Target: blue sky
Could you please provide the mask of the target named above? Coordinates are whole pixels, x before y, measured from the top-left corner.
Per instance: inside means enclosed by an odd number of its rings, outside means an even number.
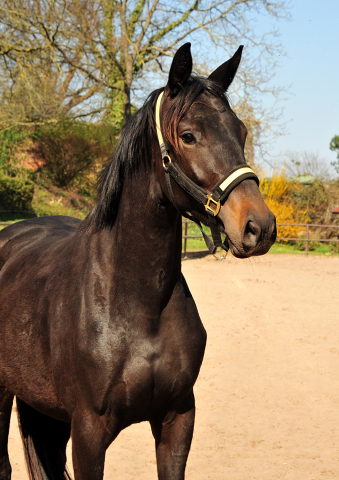
[[[278,163],[278,159],[285,150],[315,152],[328,163],[336,159],[336,154],[328,149],[331,138],[339,134],[339,0],[331,0],[318,1],[310,0],[293,0],[290,21],[277,21],[276,25],[281,34],[280,41],[286,52],[286,56],[280,58],[281,66],[277,70],[272,84],[290,86],[287,97],[281,104],[284,109],[282,120],[286,125],[286,135],[279,137],[272,145],[273,162]],[[267,31],[274,23],[266,19],[260,19],[257,25],[259,31]]]

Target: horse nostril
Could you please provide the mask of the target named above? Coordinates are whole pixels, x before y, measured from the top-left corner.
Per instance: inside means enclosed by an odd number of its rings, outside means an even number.
[[[258,224],[252,220],[249,220],[246,224],[243,231],[243,246],[248,248],[256,246],[260,236],[261,230]]]
[[[253,234],[251,235],[256,235],[257,231],[257,230],[253,222],[251,221],[249,221],[246,226],[245,229],[246,233]]]

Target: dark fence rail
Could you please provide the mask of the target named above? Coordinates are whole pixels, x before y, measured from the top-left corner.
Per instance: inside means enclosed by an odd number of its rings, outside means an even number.
[[[309,243],[314,242],[335,242],[339,243],[339,239],[320,239],[310,238],[310,228],[324,228],[339,229],[339,225],[331,225],[309,224],[280,223],[277,223],[277,226],[284,226],[305,227],[305,231],[306,233],[305,238],[285,237],[277,237],[277,240],[284,241],[305,241],[305,254],[308,255],[309,247]],[[187,250],[187,239],[199,238],[203,238],[201,234],[197,235],[188,235],[188,224],[193,223],[192,221],[188,220],[183,220],[183,233],[182,237],[183,241],[183,253],[185,257]]]
[[[310,238],[310,228],[324,228],[339,229],[339,225],[332,225],[310,224],[299,224],[285,223],[281,223],[276,226],[298,226],[305,227],[306,231],[306,235],[305,238],[301,238],[287,237],[285,238],[277,237],[277,240],[294,241],[305,241],[305,254],[308,255],[309,247],[309,242],[334,242],[339,243],[339,238],[335,239],[331,238],[332,239],[322,239]]]
[[[305,242],[305,254],[308,255],[309,247],[309,243],[314,242],[334,242],[339,243],[339,239],[322,239],[310,238],[310,228],[324,228],[339,229],[339,225],[305,224],[283,223],[277,223],[277,226],[284,226],[305,227],[305,231],[306,233],[305,238],[289,237],[277,237],[277,240],[282,241],[301,241]],[[183,241],[183,255],[185,256],[187,252],[187,239],[203,238],[201,234],[197,235],[188,235],[188,224],[193,224],[193,222],[189,220],[183,220],[183,233],[182,237]],[[10,225],[15,222],[0,222],[0,226]],[[339,232],[338,235],[339,238]]]

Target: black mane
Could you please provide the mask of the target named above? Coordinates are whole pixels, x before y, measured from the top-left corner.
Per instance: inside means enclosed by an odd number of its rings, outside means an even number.
[[[116,219],[124,180],[127,175],[135,174],[139,170],[148,170],[151,166],[151,156],[150,152],[152,141],[156,138],[155,123],[155,108],[158,95],[165,89],[161,88],[151,93],[143,106],[134,115],[125,127],[116,151],[107,166],[102,170],[98,182],[98,189],[97,204],[82,223],[79,232],[91,232],[100,230],[106,227],[112,228]],[[198,96],[205,90],[224,101],[226,100],[223,92],[214,82],[192,75],[189,80],[173,100],[163,121],[163,127],[168,131],[172,130],[172,134],[168,140],[173,144],[174,133],[173,129]]]

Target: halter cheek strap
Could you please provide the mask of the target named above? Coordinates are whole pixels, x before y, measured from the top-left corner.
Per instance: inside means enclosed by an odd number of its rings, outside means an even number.
[[[259,186],[259,179],[250,167],[246,164],[239,165],[226,174],[212,189],[212,193],[208,193],[185,175],[177,164],[172,161],[169,152],[169,146],[162,133],[160,114],[161,105],[164,92],[161,92],[157,100],[155,113],[156,119],[156,129],[162,157],[164,169],[166,173],[166,181],[172,203],[182,215],[196,223],[202,233],[208,248],[214,254],[218,246],[227,251],[229,248],[227,242],[227,237],[223,243],[219,231],[215,218],[219,212],[221,204],[225,202],[233,189],[243,181],[250,178],[255,180]],[[203,230],[198,216],[202,216],[195,211],[195,215],[185,212],[181,212],[176,203],[171,186],[170,177],[175,180],[177,184],[199,202],[203,205],[208,215],[208,222],[212,235],[212,242]]]

